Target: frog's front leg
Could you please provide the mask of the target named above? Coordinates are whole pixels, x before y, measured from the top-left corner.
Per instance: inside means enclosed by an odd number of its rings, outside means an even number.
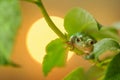
[[[87,60],[92,60],[93,61],[95,65],[99,66],[103,66],[108,64],[109,63],[111,59],[104,60],[109,57],[106,55],[108,54],[102,55],[98,56],[100,57],[95,57],[95,55],[93,54],[88,54],[90,55],[85,55],[84,59],[85,58]]]
[[[90,60],[91,58],[91,60],[95,59],[95,55],[93,54],[85,54],[84,57],[86,60]]]

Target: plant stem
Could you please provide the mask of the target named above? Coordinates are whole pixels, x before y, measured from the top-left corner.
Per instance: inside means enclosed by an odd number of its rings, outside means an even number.
[[[57,27],[50,18],[45,8],[44,9],[44,5],[43,5],[41,0],[39,0],[35,2],[41,10],[42,13],[46,21],[49,26],[59,37],[60,38],[64,41],[66,42],[67,41],[66,37]]]
[[[33,0],[25,0],[26,1],[34,3],[37,2]],[[24,0],[23,0],[24,1]]]

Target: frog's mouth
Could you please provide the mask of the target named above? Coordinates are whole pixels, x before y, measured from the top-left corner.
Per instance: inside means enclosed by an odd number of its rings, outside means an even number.
[[[91,47],[87,47],[83,48],[84,52],[89,55],[93,50],[93,49],[92,45]]]
[[[93,46],[79,46],[74,44],[73,46],[79,50],[83,52],[88,55],[93,51]]]

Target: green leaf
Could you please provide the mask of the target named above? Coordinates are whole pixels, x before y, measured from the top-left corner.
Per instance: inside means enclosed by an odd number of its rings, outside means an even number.
[[[61,67],[65,65],[66,61],[67,53],[66,55],[67,49],[64,47],[66,47],[65,43],[64,43],[59,39],[55,39],[57,40],[54,40],[47,45],[46,50],[47,53],[44,58],[43,65],[43,71],[45,76],[47,76],[50,71],[55,67]]]
[[[112,38],[118,41],[120,41],[120,39],[117,29],[116,29],[113,27],[104,27],[99,31],[94,31],[90,33],[92,36],[98,40],[100,40],[104,38]]]
[[[94,46],[93,52],[91,52],[89,56],[86,58],[88,58],[92,57],[93,59],[93,55],[96,62],[97,61],[102,61],[113,58],[115,56],[120,52],[120,47],[118,42],[113,39],[109,38],[104,38],[106,39],[103,39],[97,42]]]
[[[99,23],[96,22],[96,21],[91,14],[84,10],[85,9],[79,8],[75,8],[73,9],[69,12],[68,13],[65,17],[64,20],[64,26],[66,30],[70,36],[75,33],[80,32],[88,31],[93,30],[97,30],[101,28],[99,27],[101,27]]]
[[[120,80],[120,54],[116,55],[110,63],[107,69],[107,70],[104,80]]]
[[[63,79],[65,80],[86,80],[85,77],[83,68],[80,67],[78,68],[73,71],[68,75]]]
[[[0,0],[0,65],[11,65],[16,66],[12,64],[14,63],[10,60],[10,57],[14,43],[16,34],[20,25],[21,19],[20,8],[19,4],[19,0]]]
[[[104,73],[104,69],[102,69],[102,68],[95,65],[93,65],[93,67],[92,65],[86,73],[86,76],[88,80],[96,80],[102,77]]]

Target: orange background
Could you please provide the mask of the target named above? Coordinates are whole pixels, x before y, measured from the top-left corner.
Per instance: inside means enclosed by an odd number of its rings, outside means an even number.
[[[69,72],[75,68],[79,66],[81,66],[87,69],[90,67],[90,64],[79,56],[74,55],[68,63],[67,63],[65,67],[61,68],[57,68],[53,69],[51,73],[45,78],[43,75],[41,67],[41,64],[35,61],[30,55],[27,50],[25,40],[26,42],[26,35],[31,25],[37,20],[42,17],[42,15],[39,9],[36,5],[24,1],[20,1],[21,10],[22,14],[22,23],[17,36],[13,51],[12,58],[13,61],[21,65],[22,66],[21,68],[5,67],[0,67],[0,80],[60,80]],[[66,16],[65,15],[69,10],[70,9],[74,7],[81,7],[85,9],[91,13],[101,24],[106,25],[110,25],[115,22],[118,21],[120,21],[120,0],[42,0],[50,16],[51,15],[62,17]]]

